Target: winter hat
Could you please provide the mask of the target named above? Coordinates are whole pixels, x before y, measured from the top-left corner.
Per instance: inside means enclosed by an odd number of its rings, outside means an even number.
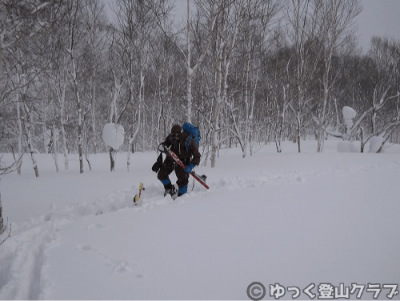
[[[173,126],[171,130],[171,133],[174,134],[180,134],[182,131],[182,127],[179,125],[177,124]]]

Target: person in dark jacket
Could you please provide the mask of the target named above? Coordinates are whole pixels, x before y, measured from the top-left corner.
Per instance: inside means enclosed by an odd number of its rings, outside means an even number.
[[[201,156],[194,139],[188,140],[189,143],[186,142],[189,135],[184,131],[180,125],[174,125],[172,128],[170,133],[162,144],[166,147],[169,148],[176,154],[186,167],[186,169],[184,169],[180,166],[171,158],[167,156],[160,168],[158,172],[157,177],[164,186],[165,190],[164,196],[169,193],[175,200],[175,198],[184,194],[187,192],[189,174],[196,165],[199,165]],[[178,192],[172,184],[169,177],[174,169],[177,177]]]

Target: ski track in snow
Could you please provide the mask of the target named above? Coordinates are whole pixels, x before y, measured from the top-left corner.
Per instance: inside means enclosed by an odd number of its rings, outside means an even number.
[[[51,281],[45,274],[46,258],[49,248],[57,244],[58,238],[57,233],[62,226],[86,217],[110,213],[125,209],[130,209],[137,212],[151,210],[158,206],[167,205],[172,201],[168,196],[164,198],[162,186],[158,183],[147,186],[137,206],[133,206],[133,198],[137,191],[136,186],[127,189],[114,191],[92,203],[86,202],[78,202],[64,208],[52,208],[43,213],[38,217],[33,218],[12,228],[12,236],[1,246],[0,259],[0,299],[38,299],[45,298],[44,294],[51,285]],[[400,169],[400,161],[382,164],[373,164],[360,166],[355,164],[350,166],[322,167],[318,169],[306,169],[281,172],[264,171],[252,176],[245,177],[236,176],[229,178],[221,178],[208,181],[210,188],[209,192],[196,184],[194,191],[189,183],[189,194],[184,198],[176,200],[175,203],[185,202],[190,198],[211,193],[217,186],[219,191],[226,191],[245,188],[261,187],[270,185],[275,186],[283,184],[298,184],[304,182],[309,182],[322,176],[332,178],[346,176],[351,176],[352,173],[371,172],[381,169]],[[76,247],[83,252],[89,252],[107,266],[111,273],[130,273],[137,277],[144,277],[143,270],[134,263],[113,259],[95,249],[91,245],[77,244]],[[93,223],[86,229],[91,230],[100,229],[107,226]]]
[[[46,250],[56,239],[56,234],[57,230],[53,228],[53,224],[47,223],[22,231],[15,231],[10,239],[6,243],[2,245],[2,255],[0,259],[0,299],[15,299],[19,300],[26,299],[40,299],[40,295],[42,290],[48,280],[43,274],[43,267],[46,262]]]

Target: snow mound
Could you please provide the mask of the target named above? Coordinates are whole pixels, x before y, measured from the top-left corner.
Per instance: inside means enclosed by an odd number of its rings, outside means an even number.
[[[360,152],[359,148],[352,142],[348,141],[339,141],[337,145],[337,152],[342,153],[356,153]]]
[[[357,112],[353,109],[350,107],[344,106],[342,110],[343,118],[344,118],[344,122],[346,126],[348,129],[352,127],[353,125],[353,118],[355,118],[357,114]]]
[[[342,112],[344,119],[351,119],[355,118],[357,114],[355,110],[353,108],[346,106],[344,106],[342,110]]]
[[[123,144],[124,140],[124,129],[121,125],[112,123],[109,123],[104,126],[102,134],[102,138],[104,142],[106,145],[111,147],[116,150]]]
[[[383,144],[384,142],[384,138],[376,136],[372,137],[371,136],[369,143],[369,153],[377,153]]]

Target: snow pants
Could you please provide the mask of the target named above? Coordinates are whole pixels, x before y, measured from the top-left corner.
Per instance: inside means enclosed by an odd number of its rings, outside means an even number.
[[[174,170],[177,177],[177,182],[176,182],[179,188],[183,188],[183,187],[188,185],[189,180],[189,174],[185,172],[183,168],[180,166],[174,161],[168,157],[167,157],[163,163],[159,171],[158,172],[157,177],[161,182],[165,183],[165,181],[169,179],[169,176],[172,172]]]

